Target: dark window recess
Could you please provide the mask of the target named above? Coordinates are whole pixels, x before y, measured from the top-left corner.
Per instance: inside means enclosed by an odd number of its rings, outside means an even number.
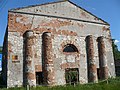
[[[97,68],[97,72],[98,80],[100,80],[100,70],[101,69]]]
[[[69,68],[65,69],[65,74],[66,84],[68,84],[73,85],[78,83],[79,81],[79,72],[78,68]]]
[[[42,85],[43,83],[43,72],[36,72],[36,84],[38,85]]]
[[[76,48],[77,47],[71,44],[67,44],[64,49],[63,52],[78,52],[78,49]]]
[[[116,66],[115,68],[116,74],[116,76],[120,76],[120,66]]]

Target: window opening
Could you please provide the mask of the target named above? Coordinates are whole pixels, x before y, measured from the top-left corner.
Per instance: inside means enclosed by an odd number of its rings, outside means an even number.
[[[42,85],[43,83],[43,72],[36,72],[36,84],[38,85]]]
[[[63,52],[78,52],[78,50],[75,46],[71,44],[67,44],[64,49]]]
[[[68,84],[73,85],[78,83],[79,81],[79,72],[78,68],[69,68],[65,69],[65,74],[66,84]]]
[[[100,79],[100,68],[97,68],[97,75],[99,81]]]

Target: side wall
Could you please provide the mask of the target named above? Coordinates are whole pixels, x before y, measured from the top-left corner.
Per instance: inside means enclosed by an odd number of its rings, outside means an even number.
[[[3,84],[7,85],[7,64],[8,58],[7,60],[8,54],[8,29],[7,27],[6,31],[3,44],[2,55],[2,72]]]
[[[103,41],[105,41],[106,55],[107,63],[108,67],[108,71],[109,77],[115,77],[116,76],[115,71],[115,66],[113,54],[112,44],[112,40],[111,39],[107,39],[107,38]]]
[[[23,37],[19,35],[21,34],[18,32],[8,32],[8,60],[7,69],[8,67],[7,74],[7,78],[8,76],[7,80],[7,84],[8,88],[10,85],[10,87],[17,86],[22,86],[23,80]]]

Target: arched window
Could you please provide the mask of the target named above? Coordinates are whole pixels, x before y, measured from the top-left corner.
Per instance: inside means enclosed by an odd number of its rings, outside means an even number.
[[[69,52],[67,53],[72,52],[78,52],[78,49],[76,48],[77,47],[71,44],[69,44],[65,45],[65,48],[63,50],[63,52]]]

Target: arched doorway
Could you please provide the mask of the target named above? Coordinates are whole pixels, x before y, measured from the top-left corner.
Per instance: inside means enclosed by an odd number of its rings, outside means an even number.
[[[72,44],[66,44],[63,49],[63,53],[64,53],[66,57],[70,57],[68,58],[67,59],[66,65],[67,67],[65,69],[65,78],[66,84],[70,84],[71,85],[75,84],[79,82],[79,67],[78,69],[77,64],[74,63],[76,63],[75,56],[76,58],[76,54],[78,54],[78,50],[76,46]],[[73,57],[75,58],[72,58]],[[72,60],[73,59],[75,60]]]

